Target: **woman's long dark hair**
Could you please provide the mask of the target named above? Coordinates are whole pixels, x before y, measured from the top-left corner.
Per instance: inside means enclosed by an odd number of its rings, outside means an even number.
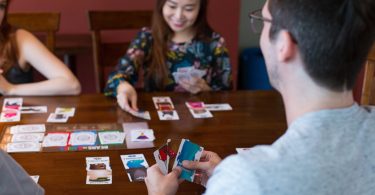
[[[0,58],[2,62],[0,65],[1,68],[5,71],[11,66],[14,64],[17,64],[18,56],[18,51],[15,36],[13,32],[12,34],[12,28],[7,19],[9,4],[10,4],[10,0],[8,0],[6,5],[3,11],[4,11],[4,17],[2,22],[1,20],[0,31]]]
[[[153,81],[154,85],[160,90],[166,89],[168,74],[168,70],[166,62],[166,58],[168,49],[168,43],[171,39],[174,32],[170,28],[164,19],[162,11],[163,7],[167,0],[157,0],[157,2],[153,12],[152,25],[151,29],[153,38],[153,41],[151,53],[149,70],[146,76],[146,80]],[[209,41],[211,38],[213,30],[208,23],[207,18],[207,14],[208,0],[200,0],[200,7],[198,15],[194,25],[192,26],[195,28],[196,32],[194,39],[199,40],[205,41]]]

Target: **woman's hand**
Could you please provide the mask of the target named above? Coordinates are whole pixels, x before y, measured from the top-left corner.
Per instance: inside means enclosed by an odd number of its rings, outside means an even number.
[[[204,79],[196,77],[192,77],[190,80],[182,80],[178,83],[187,91],[188,91],[193,94],[196,94],[203,91],[211,91],[211,89],[208,85]]]
[[[119,84],[117,88],[117,101],[121,109],[128,111],[131,109],[137,111],[138,111],[137,102],[137,93],[133,86],[128,83],[129,82],[124,81]],[[130,101],[130,105],[129,104]]]

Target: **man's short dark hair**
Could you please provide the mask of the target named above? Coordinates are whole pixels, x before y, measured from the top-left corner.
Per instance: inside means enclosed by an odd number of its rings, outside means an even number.
[[[279,31],[283,29],[288,31],[298,45],[302,58],[305,63],[305,69],[316,83],[331,90],[337,91],[341,91],[353,88],[358,74],[362,67],[370,49],[374,41],[375,33],[375,0],[269,0],[269,9],[272,16],[272,24],[270,32],[271,39],[274,39]]]

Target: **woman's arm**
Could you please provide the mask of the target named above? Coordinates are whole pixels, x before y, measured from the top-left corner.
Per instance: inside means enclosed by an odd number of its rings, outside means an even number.
[[[8,89],[4,90],[4,95],[74,95],[81,93],[81,87],[79,81],[72,73],[65,64],[64,64],[55,56],[33,35],[27,31],[20,29],[15,32],[19,53],[19,57],[18,61],[21,67],[24,68],[28,62],[32,66],[44,76],[48,79],[44,81],[25,84],[17,84],[3,83],[7,81],[2,77],[0,81],[1,86],[7,85]]]

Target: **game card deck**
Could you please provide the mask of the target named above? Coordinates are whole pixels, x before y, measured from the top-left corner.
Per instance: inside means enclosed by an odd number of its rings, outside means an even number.
[[[125,138],[125,134],[124,132],[116,131],[103,131],[98,133],[99,138],[102,145],[115,144],[123,144]]]
[[[207,110],[205,108],[205,104],[202,102],[186,102],[186,105],[193,116],[195,118],[209,118],[213,117],[211,113]]]
[[[204,148],[186,139],[182,139],[177,154],[173,167],[174,168],[179,165],[182,169],[182,171],[180,177],[181,178],[191,182],[196,182],[194,176],[195,178],[195,170],[191,170],[185,169],[182,165],[182,161],[186,160],[195,161],[199,161],[202,154]]]
[[[48,133],[44,138],[42,145],[44,147],[54,147],[63,146],[67,146],[68,141],[70,134],[71,133],[62,132],[60,133],[56,132],[54,133]]]
[[[151,120],[151,117],[149,112],[147,111],[135,111],[131,109],[128,111],[131,115],[132,115],[136,117],[148,120]]]
[[[159,167],[161,171],[164,175],[168,174],[169,170],[169,163],[170,159],[175,157],[176,155],[176,154],[172,149],[170,146],[171,139],[168,139],[166,144],[162,146],[153,153],[154,155],[155,160]]]
[[[143,154],[130,154],[128,155],[121,155],[121,159],[122,161],[130,181],[132,182],[135,181],[144,181],[144,179],[147,175],[147,169],[149,166]]]
[[[22,106],[21,109],[21,114],[26,114],[41,113],[46,113],[47,111],[47,106]]]
[[[129,123],[123,123],[123,129],[127,136],[125,137],[126,141],[126,145],[128,149],[148,148],[150,148],[154,147],[154,145],[153,141],[149,141],[135,142],[130,140],[132,140],[131,131],[135,130],[144,129],[148,129],[148,124],[145,122],[131,122]]]
[[[86,157],[86,167],[87,173],[86,180],[86,184],[102,185],[103,184],[112,184],[112,170],[110,166],[110,162],[109,157]]]
[[[154,133],[152,129],[133,129],[135,130],[131,130],[131,141],[134,142],[149,142],[154,140],[155,138]]]
[[[22,106],[23,100],[22,98],[5,98],[4,101],[2,111],[0,117],[0,122],[16,122],[20,121],[21,115],[20,110]]]
[[[233,110],[231,106],[230,105],[225,103],[226,104],[205,104],[205,108],[210,111],[226,111]]]
[[[10,132],[11,134],[26,133],[42,133],[46,131],[45,125],[43,124],[31,124],[29,125],[19,125],[13,126],[10,128]]]
[[[47,122],[54,123],[66,123],[68,121],[69,117],[69,116],[65,114],[61,114],[51,113],[48,118],[47,121]]]
[[[75,131],[70,134],[69,145],[74,146],[90,146],[95,145],[97,138],[97,136],[96,131]]]
[[[41,144],[38,142],[17,142],[13,143],[8,143],[7,146],[7,152],[13,153],[18,152],[37,152],[41,150]]]

